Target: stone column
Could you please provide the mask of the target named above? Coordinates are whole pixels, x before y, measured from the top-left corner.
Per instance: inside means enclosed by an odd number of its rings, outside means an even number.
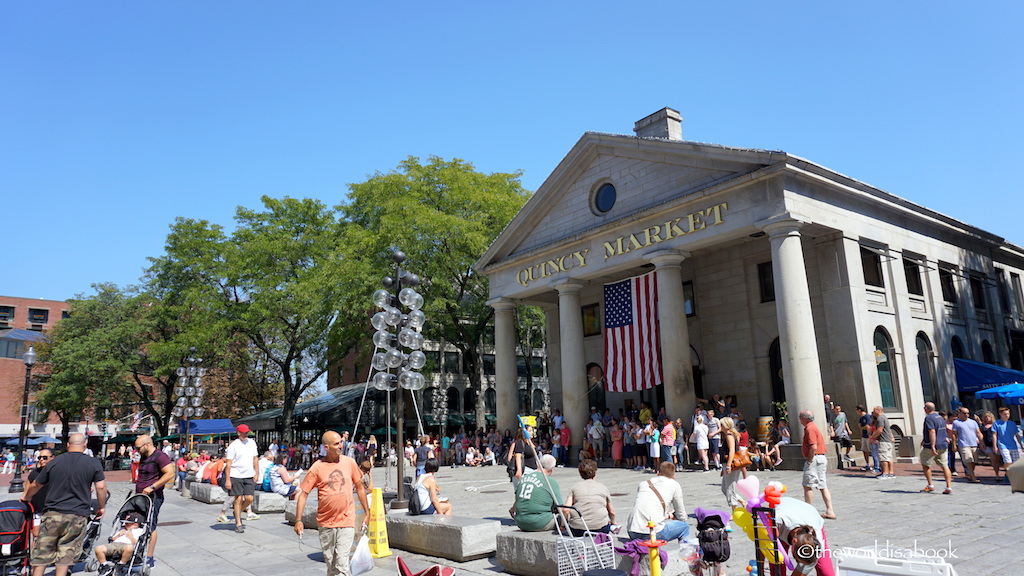
[[[559,322],[561,330],[561,346],[562,412],[571,433],[571,443],[570,456],[576,455],[581,447],[586,422],[589,416],[587,393],[587,382],[583,341],[583,330],[580,294],[584,284],[570,280],[562,281],[555,285],[559,296]]]
[[[827,434],[827,421],[823,406],[823,392],[818,353],[800,231],[805,222],[788,215],[757,223],[769,236],[771,247],[776,300],[777,319],[779,330],[784,382],[790,426],[794,443],[802,439],[803,430],[798,421],[798,415],[801,410],[811,410],[822,433]]]
[[[663,381],[665,396],[666,411],[672,418],[685,417],[691,413],[696,402],[693,378],[689,335],[681,273],[681,262],[691,254],[669,250],[660,250],[649,255],[645,258],[656,266],[657,276],[659,326]]]
[[[506,429],[515,430],[518,426],[516,415],[518,408],[518,386],[516,360],[516,342],[513,310],[514,303],[499,299],[488,303],[495,311],[495,373],[496,415],[498,430]]]
[[[559,309],[557,305],[547,305],[542,307],[545,316],[546,336],[547,370],[550,400],[551,409],[564,410],[563,405],[562,379],[561,368],[561,341],[559,315]]]

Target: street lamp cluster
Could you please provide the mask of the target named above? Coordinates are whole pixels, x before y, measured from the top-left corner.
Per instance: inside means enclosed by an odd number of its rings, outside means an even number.
[[[425,340],[421,332],[427,318],[421,309],[424,303],[423,297],[413,289],[420,284],[419,276],[401,269],[406,257],[404,252],[396,249],[391,255],[396,268],[394,276],[386,276],[382,281],[384,288],[373,293],[373,302],[380,310],[371,317],[371,325],[375,331],[373,338],[376,350],[371,360],[373,375],[371,381],[375,388],[382,391],[396,391],[396,425],[397,431],[396,446],[400,455],[404,441],[404,390],[421,390],[425,385],[425,377],[418,371],[426,365],[426,356],[421,349]],[[399,507],[404,506],[404,459],[399,455],[397,501]]]
[[[19,438],[16,455],[16,468],[9,489],[9,493],[20,493],[24,491],[23,466],[29,409],[28,404],[28,398],[31,381],[31,372],[33,367],[37,360],[37,356],[33,346],[30,346],[23,356],[23,361],[26,367],[26,371],[23,394],[23,399],[21,404]]]
[[[205,391],[203,379],[208,369],[201,366],[203,360],[194,356],[196,349],[190,348],[190,355],[186,360],[186,365],[178,368],[176,373],[179,378],[174,389],[174,393],[178,398],[176,404],[172,410],[172,414],[178,418],[184,417],[186,421],[186,436],[191,437],[190,421],[193,416],[200,417],[204,416],[205,410],[202,406]],[[191,442],[186,442],[187,447],[191,448]]]

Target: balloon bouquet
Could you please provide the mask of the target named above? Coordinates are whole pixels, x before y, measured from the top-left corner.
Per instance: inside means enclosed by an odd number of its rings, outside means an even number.
[[[734,509],[732,519],[751,540],[758,544],[759,551],[773,565],[785,564],[788,570],[793,570],[795,565],[780,543],[776,541],[777,531],[767,529],[773,525],[771,519],[763,509],[756,512],[759,521],[755,533],[754,522],[755,508],[774,508],[780,503],[782,495],[786,492],[786,487],[782,483],[774,481],[765,486],[763,492],[759,490],[760,482],[756,476],[752,475],[736,482],[737,490],[745,501],[745,506]],[[752,562],[747,568],[747,572],[756,571]]]

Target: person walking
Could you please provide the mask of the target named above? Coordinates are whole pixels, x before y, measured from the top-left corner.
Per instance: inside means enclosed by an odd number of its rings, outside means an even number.
[[[976,467],[979,445],[984,441],[978,423],[970,417],[970,410],[962,406],[957,409],[957,419],[952,424],[954,440],[962,462],[966,468],[969,482],[974,483],[981,483],[976,474]]]
[[[722,478],[722,484],[721,489],[727,500],[728,505],[732,508],[740,507],[740,497],[736,485],[745,468],[732,468],[733,458],[740,448],[740,435],[737,431],[733,420],[729,417],[722,417],[720,421],[721,436],[723,441],[722,446],[724,459],[723,468],[720,474]]]
[[[259,465],[259,454],[256,441],[248,437],[250,430],[246,424],[242,424],[236,428],[237,438],[227,447],[224,472],[225,480],[225,488],[230,496],[234,498],[233,504],[236,533],[244,533],[244,525],[242,521],[242,512],[250,506],[254,498]],[[252,520],[258,517],[251,513],[247,520]]]
[[[55,576],[65,576],[80,556],[91,509],[91,489],[95,490],[97,505],[94,515],[98,518],[104,517],[107,490],[102,466],[99,460],[85,455],[86,439],[80,432],[69,436],[67,451],[49,462],[21,496],[22,502],[30,502],[33,496],[44,486],[49,487],[39,530],[39,536],[32,550],[30,563],[33,567],[33,576],[43,576],[47,566],[55,566]]]
[[[888,479],[895,478],[893,465],[894,439],[888,419],[885,415],[882,406],[877,406],[873,408],[872,414],[875,422],[875,428],[869,439],[877,441],[878,456],[881,470],[880,479]]]
[[[151,536],[147,550],[146,565],[152,568],[155,564],[154,555],[157,539],[157,529],[159,513],[164,501],[164,487],[169,484],[173,485],[175,477],[175,466],[167,452],[156,448],[150,436],[143,435],[135,440],[135,448],[140,454],[140,458],[135,491],[139,493],[149,495],[152,499],[152,513]]]
[[[304,533],[303,514],[308,495],[316,488],[318,495],[317,517],[318,535],[327,567],[327,576],[349,576],[349,553],[355,536],[355,502],[353,498],[353,487],[364,512],[363,528],[369,515],[369,505],[361,471],[355,460],[342,454],[341,437],[337,432],[329,431],[323,434],[322,441],[326,449],[326,455],[312,465],[301,482],[296,500],[296,520],[293,531],[301,538]]]
[[[841,446],[845,450],[842,459],[847,466],[852,465],[853,461],[850,452],[854,446],[851,438],[852,432],[847,417],[840,404],[834,404],[832,410],[834,415],[832,419],[830,429],[831,435]]]
[[[42,513],[45,511],[45,503],[49,489],[49,485],[42,485],[32,498],[31,502],[34,512],[34,520],[32,532],[34,538],[38,537],[39,527]],[[36,452],[37,465],[29,472],[28,479],[29,483],[35,482],[42,471],[53,457],[53,453],[51,449],[47,448],[42,448]]]
[[[805,460],[803,471],[802,485],[804,490],[804,501],[809,504],[813,503],[814,489],[820,490],[826,509],[822,517],[828,519],[836,519],[830,492],[827,487],[826,478],[827,465],[825,440],[820,430],[814,421],[814,414],[809,410],[804,410],[799,413],[799,421],[804,427],[804,432],[802,446],[802,454]]]
[[[930,493],[936,491],[932,481],[932,466],[938,466],[942,469],[946,487],[942,494],[952,494],[951,481],[951,473],[947,459],[948,444],[946,434],[945,419],[936,412],[934,403],[926,402],[924,406],[925,416],[923,427],[924,432],[919,455],[920,460],[927,484],[922,492]]]

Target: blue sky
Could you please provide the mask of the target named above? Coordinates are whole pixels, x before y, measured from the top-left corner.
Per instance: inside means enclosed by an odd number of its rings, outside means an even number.
[[[149,256],[161,255],[169,224],[179,215],[230,225],[236,206],[257,207],[261,195],[312,197],[333,205],[342,200],[349,184],[393,168],[408,155],[465,158],[483,172],[524,170],[524,184],[534,191],[585,130],[630,133],[634,121],[667,105],[682,111],[685,139],[736,146],[786,150],[1024,245],[1017,170],[1024,148],[1024,4],[1017,2],[635,2],[344,2],[340,1],[90,2],[72,1],[0,3],[0,190],[5,250],[0,295],[59,299],[91,292],[91,283],[137,283]]]

